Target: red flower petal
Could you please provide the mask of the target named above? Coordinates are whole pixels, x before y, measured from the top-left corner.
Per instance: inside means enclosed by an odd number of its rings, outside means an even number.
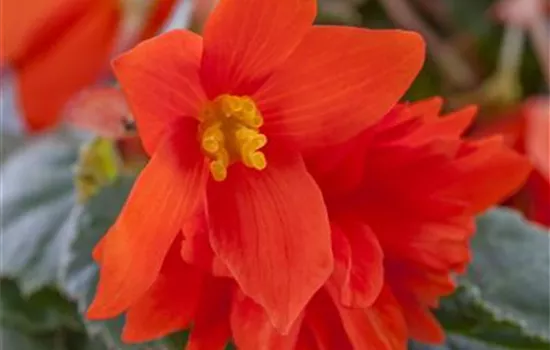
[[[207,220],[205,213],[201,213],[197,218],[183,227],[184,237],[181,248],[181,256],[186,263],[198,267],[206,272],[215,276],[232,277],[230,272],[220,258],[215,255],[210,245],[209,236],[209,229]]]
[[[119,20],[119,13],[116,6],[108,5],[104,2],[97,2],[77,19],[72,23],[70,28],[65,28],[66,32],[55,43],[49,42],[50,48],[35,57],[27,57],[27,61],[21,62],[16,68],[18,75],[18,86],[23,110],[27,127],[33,131],[43,130],[56,124],[61,116],[62,110],[73,95],[81,89],[94,83],[100,78],[100,74],[107,68]]]
[[[230,280],[218,278],[213,278],[207,281],[201,302],[196,314],[193,326],[189,336],[189,340],[187,344],[186,350],[224,350],[231,336],[230,321],[230,311],[232,292],[234,286]]]
[[[394,105],[407,89],[421,68],[424,58],[424,44],[422,38],[414,33],[395,30],[369,30],[349,27],[317,26],[308,31],[304,39],[287,61],[271,77],[254,97],[265,119],[264,131],[269,134],[287,137],[301,147],[320,147],[345,141],[378,120]]]
[[[442,117],[438,117],[423,125],[415,132],[410,135],[407,139],[410,142],[425,143],[431,139],[436,138],[454,138],[458,141],[459,138],[469,125],[471,124],[477,113],[477,106],[469,106]]]
[[[157,279],[150,289],[135,303],[129,308],[126,314],[126,321],[122,336],[123,341],[133,343],[148,341],[165,336],[170,333],[187,328],[195,314],[202,291],[203,275],[200,271],[184,263],[179,255],[180,243],[176,242],[172,247],[165,261],[161,271]]]
[[[194,139],[178,133],[163,142],[137,180],[116,222],[108,232],[103,244],[101,255],[101,266],[100,279],[95,300],[88,311],[88,317],[94,319],[110,318],[122,312],[137,300],[154,282],[157,277],[167,253],[184,222],[196,215],[197,206],[203,202],[206,174],[202,154],[183,142],[192,143],[198,148]],[[189,152],[180,152],[184,148]]]
[[[234,298],[232,307],[231,320],[233,340],[237,348],[241,350],[294,350],[302,322],[302,318],[298,318],[294,323],[288,334],[283,335],[274,328],[263,308],[241,293],[237,293]]]
[[[276,328],[283,333],[287,332],[314,293],[321,287],[332,271],[332,255],[329,223],[321,192],[306,170],[300,155],[289,153],[268,154],[268,167],[261,172],[249,169],[239,164],[232,165],[226,180],[222,182],[211,182],[208,187],[209,213],[212,225],[211,244],[218,256],[225,262],[245,294],[264,307]]]
[[[344,328],[354,349],[367,349],[388,350],[401,349],[405,347],[406,339],[406,329],[400,313],[397,303],[389,303],[387,295],[379,302],[383,305],[375,305],[384,308],[375,311],[345,308],[339,303],[337,289],[333,283],[328,283],[327,288],[334,304],[338,310]],[[402,346],[395,347],[396,343]]]
[[[316,0],[221,0],[213,12],[204,27],[204,45],[205,49],[201,69],[201,77],[209,98],[213,98],[222,93],[248,95],[254,92],[257,88],[290,54],[302,39],[305,33],[311,26],[316,14]]]
[[[402,261],[406,264],[437,271],[448,271],[454,267],[462,265],[470,260],[469,250],[467,245],[467,241],[474,229],[472,216],[464,216],[464,206],[445,208],[446,212],[437,212],[450,203],[435,200],[434,205],[440,205],[432,210],[428,207],[424,208],[427,213],[408,211],[409,207],[396,207],[385,205],[381,207],[374,202],[365,208],[364,214],[366,220],[376,234],[384,252],[384,256],[388,262]],[[398,221],[391,209],[395,208],[401,213]]]
[[[298,338],[296,345],[295,350],[318,350],[323,349],[318,346],[316,341],[310,329],[305,327],[302,327],[301,331]]]
[[[395,290],[395,295],[401,306],[407,325],[409,337],[420,342],[431,344],[441,344],[445,338],[444,332],[441,326],[432,313],[425,307],[416,301],[409,295],[406,294],[406,291],[399,291]]]
[[[404,106],[410,116],[417,117],[421,117],[426,121],[432,121],[436,120],[439,116],[440,111],[443,105],[443,98],[437,96],[425,99]]]
[[[441,117],[433,124],[437,126],[439,131],[443,136],[460,137],[472,123],[475,117],[478,112],[478,107],[474,105],[470,105],[446,115]]]
[[[365,161],[371,150],[372,138],[373,133],[368,130],[342,144],[324,148],[309,154],[305,158],[308,169],[322,190],[325,200],[328,205],[334,205],[342,196],[355,191],[359,188],[364,180],[366,174],[369,170],[368,165]]]
[[[372,305],[378,296],[382,288],[384,275],[383,260],[383,252],[378,240],[370,228],[358,221],[343,218],[339,218],[336,223],[332,225],[333,248],[336,266],[335,267],[334,277],[341,288],[341,302],[345,307],[364,308]]]
[[[451,294],[456,289],[456,283],[449,273],[449,270],[441,271],[426,268],[417,264],[411,264],[406,258],[401,261],[388,261],[385,265],[385,276],[387,283],[396,290],[407,290],[420,302],[430,307],[438,307],[440,297]]]
[[[162,138],[164,132],[172,124],[182,117],[197,117],[201,103],[206,99],[200,83],[199,74],[200,59],[202,52],[202,39],[197,35],[191,32],[183,30],[176,30],[143,42],[133,49],[119,57],[113,63],[113,68],[128,101],[134,117],[137,123],[139,133],[147,153],[152,154]]]
[[[209,239],[209,233],[207,219],[205,213],[201,213],[193,220],[187,223],[186,223],[182,229],[184,238],[181,245],[181,256],[186,263],[205,269],[207,271],[211,270],[214,254],[210,246]]]
[[[347,335],[342,325],[338,311],[324,287],[313,297],[307,308],[304,320],[304,328],[307,328],[317,345],[319,350],[352,350],[354,349],[350,343]]]
[[[455,198],[462,200],[469,204],[473,213],[478,213],[484,211],[493,205],[505,199],[519,189],[529,175],[531,168],[529,161],[525,158],[504,146],[499,138],[493,138],[472,142],[464,143],[463,150],[469,154],[456,161],[456,166],[460,173],[453,185],[445,191]]]
[[[547,227],[550,227],[550,180],[548,177],[544,177],[540,172],[532,172],[528,180],[526,187],[528,194],[531,198],[531,203],[529,203],[529,207],[526,211],[527,217]]]
[[[387,284],[383,288],[375,304],[367,312],[371,323],[379,336],[389,349],[405,349],[408,338],[408,334],[407,325],[399,304]]]

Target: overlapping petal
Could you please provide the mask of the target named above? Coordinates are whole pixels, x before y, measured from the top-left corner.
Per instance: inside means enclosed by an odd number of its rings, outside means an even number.
[[[282,334],[273,327],[263,308],[241,293],[236,292],[232,306],[231,321],[233,340],[238,349],[243,350],[294,350],[302,324],[302,316],[295,321],[287,334]]]
[[[383,285],[383,251],[376,237],[369,227],[360,221],[347,218],[340,218],[337,223],[333,223],[332,228],[333,250],[336,264],[333,276],[341,289],[340,301],[345,307],[364,308],[371,306],[378,297]]]
[[[203,295],[197,311],[197,316],[194,321],[187,345],[185,350],[224,350],[231,336],[230,320],[231,306],[233,294],[233,281],[219,278],[210,278],[205,282]]]
[[[224,261],[246,295],[265,308],[275,327],[282,332],[287,332],[313,294],[321,287],[332,271],[333,265],[329,223],[321,192],[306,170],[300,155],[290,152],[269,154],[269,165],[265,170],[258,172],[237,164],[233,166],[226,180],[220,183],[211,182],[208,187],[208,207],[211,223],[211,244],[216,254]]]
[[[314,26],[306,34],[304,39],[284,64],[271,77],[254,97],[264,115],[265,123],[264,131],[270,135],[285,137],[302,149],[325,147],[345,141],[377,121],[394,105],[407,89],[421,68],[424,58],[424,44],[422,38],[415,33],[394,30],[378,31],[347,27]]]
[[[182,118],[188,117],[197,118],[201,103],[206,99],[200,83],[199,70],[202,51],[202,41],[201,37],[191,32],[183,30],[175,30],[150,40],[143,42],[133,49],[116,59],[113,63],[113,68],[127,99],[136,122],[144,147],[150,155],[154,152],[165,131],[170,128]]]
[[[460,170],[460,175],[454,184],[448,188],[447,192],[469,204],[473,213],[479,213],[487,209],[491,206],[505,199],[518,189],[518,185],[524,182],[532,169],[528,160],[504,146],[499,137],[472,142],[464,143],[462,152],[467,154],[457,160],[457,166]]]
[[[220,94],[227,93],[241,95],[251,95],[291,53],[302,39],[306,32],[311,26],[316,15],[316,0],[285,0],[269,1],[247,0],[221,0],[210,16],[204,28],[204,55],[202,60],[201,77],[209,98],[214,98]]]
[[[388,294],[389,290],[384,290],[384,294],[373,308],[375,310],[367,309],[360,309],[346,308],[339,302],[338,297],[337,286],[329,282],[326,286],[329,295],[340,316],[340,320],[353,349],[370,349],[391,350],[400,349],[406,342],[406,329],[404,323],[400,322],[402,316],[396,303],[390,303]],[[391,319],[388,314],[382,317],[382,312],[387,312],[392,315]],[[401,345],[398,347],[394,347],[396,343]],[[385,307],[381,310],[376,308]]]
[[[418,341],[429,344],[441,344],[444,340],[445,337],[443,329],[433,314],[427,307],[416,301],[414,299],[407,291],[400,290],[395,294],[403,312],[407,326],[409,337]]]
[[[153,339],[160,338],[176,331],[187,328],[195,315],[203,288],[204,274],[197,269],[184,263],[180,256],[180,242],[176,241],[167,255],[160,273],[157,279],[148,291],[129,308],[126,314],[126,321],[122,336],[123,341],[131,343],[147,341]]]
[[[202,156],[195,147],[195,153],[189,143],[189,135],[178,133],[166,138],[136,181],[127,201],[115,223],[108,232],[102,243],[102,252],[95,255],[101,258],[100,279],[95,299],[88,311],[88,317],[94,319],[109,318],[121,313],[142,296],[153,284],[159,273],[165,257],[184,222],[194,217],[204,200],[206,173]],[[187,146],[188,152],[179,152],[181,146]],[[150,202],[156,205],[149,206]]]
[[[207,273],[216,276],[231,277],[231,274],[221,259],[215,255],[210,244],[210,231],[205,213],[203,212],[191,221],[185,224],[182,230],[184,238],[181,247],[181,256],[185,262],[201,269]]]
[[[304,323],[304,327],[309,337],[310,335],[319,350],[329,350],[333,349],[350,350],[354,350],[340,319],[338,309],[332,300],[328,292],[323,287],[312,299],[305,314]]]
[[[469,127],[477,113],[477,106],[469,106],[444,116],[436,118],[426,123],[421,127],[410,135],[408,138],[411,142],[424,143],[435,138],[452,138],[457,139],[463,134],[467,127]]]

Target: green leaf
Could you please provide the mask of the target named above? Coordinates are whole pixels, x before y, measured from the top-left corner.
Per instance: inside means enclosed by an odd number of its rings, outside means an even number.
[[[18,287],[13,281],[7,280],[0,280],[0,321],[3,326],[8,326],[28,333],[41,334],[52,332],[62,328],[71,329],[77,331],[82,330],[81,319],[76,310],[75,305],[66,300],[59,292],[52,288],[45,288],[30,296],[26,297],[22,296]]]
[[[463,284],[453,296],[443,301],[441,308],[437,313],[440,320],[448,330],[471,337],[475,339],[482,340],[490,344],[499,344],[508,348],[517,349],[518,347],[522,349],[547,349],[548,345],[544,340],[526,333],[517,322],[501,316],[498,309],[491,308],[481,296],[479,291],[476,287],[470,286],[466,287],[467,282],[463,282]]]
[[[24,294],[31,294],[47,285],[52,285],[56,283],[62,253],[73,232],[62,229],[64,222],[74,203],[73,187],[71,166],[76,160],[79,142],[69,134],[45,136],[34,141],[30,144],[17,150],[2,165],[0,176],[2,180],[2,205],[0,233],[2,241],[0,254],[3,262],[0,266],[0,276],[16,279]]]
[[[66,342],[67,350],[117,350],[108,348],[100,339],[95,338],[91,339],[86,333],[69,333],[66,337]]]
[[[25,138],[21,136],[8,133],[2,131],[0,134],[0,163],[5,162],[13,152],[14,152],[24,144]]]
[[[429,345],[411,342],[409,346],[409,350],[499,350],[503,349],[503,348],[486,344],[477,340],[463,336],[453,334],[449,334],[445,343],[446,344],[435,346],[437,345]]]
[[[548,232],[525,221],[515,212],[505,209],[495,209],[480,218],[478,222],[478,232],[472,241],[473,261],[466,275],[460,278],[460,287],[456,293],[442,302],[441,308],[436,313],[446,329],[456,333],[513,349],[549,349],[550,327],[548,310],[550,309],[550,283],[548,270],[550,265],[549,238]]]
[[[484,300],[502,313],[504,317],[517,321],[527,333],[537,335],[547,340],[550,339],[550,286],[550,236],[548,231],[524,220],[518,213],[507,209],[501,209],[492,211],[478,220],[478,233],[472,243],[472,247],[474,251],[474,261],[470,267],[466,281],[478,287]]]
[[[0,349],[4,350],[119,350],[116,348],[107,348],[104,344],[93,339],[89,339],[85,333],[72,331],[64,329],[60,329],[47,333],[38,335],[24,332],[24,331],[2,325],[0,329]]]
[[[0,329],[1,334],[0,341],[0,348],[8,350],[66,350],[65,346],[56,342],[55,336],[35,336],[13,329],[2,326]]]
[[[78,233],[69,244],[69,252],[64,263],[60,279],[65,292],[78,303],[79,310],[83,315],[93,299],[98,277],[98,268],[92,258],[92,251],[94,247],[115,220],[130,190],[133,180],[128,178],[119,178],[113,185],[103,188],[96,196],[91,198],[86,204],[74,208],[66,224],[67,227],[71,227]],[[123,317],[103,322],[97,322],[85,321],[90,335],[100,337],[107,347],[119,350],[132,349],[157,350],[174,349],[181,350],[183,346],[182,340],[168,338],[163,340],[140,345],[130,346],[122,344],[120,337],[123,325]]]

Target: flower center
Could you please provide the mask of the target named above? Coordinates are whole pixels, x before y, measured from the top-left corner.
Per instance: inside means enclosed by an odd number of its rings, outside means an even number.
[[[266,145],[267,137],[258,131],[263,123],[263,119],[253,100],[246,96],[236,96],[224,94],[211,101],[207,102],[200,114],[199,138],[202,150],[211,161],[209,167],[214,180],[223,181],[227,176],[227,167],[235,162],[240,161],[247,167],[259,170],[263,170],[267,165],[265,155],[258,150]]]

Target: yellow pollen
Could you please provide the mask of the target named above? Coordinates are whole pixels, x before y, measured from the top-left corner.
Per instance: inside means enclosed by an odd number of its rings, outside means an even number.
[[[267,142],[266,136],[260,133],[259,129],[263,124],[263,119],[253,100],[246,96],[236,96],[224,94],[211,101],[207,102],[200,114],[199,138],[202,150],[211,160],[209,168],[213,178],[217,181],[223,181],[227,176],[227,167],[240,160],[245,166],[258,170],[263,170],[268,165],[264,153],[259,150],[265,146]]]

